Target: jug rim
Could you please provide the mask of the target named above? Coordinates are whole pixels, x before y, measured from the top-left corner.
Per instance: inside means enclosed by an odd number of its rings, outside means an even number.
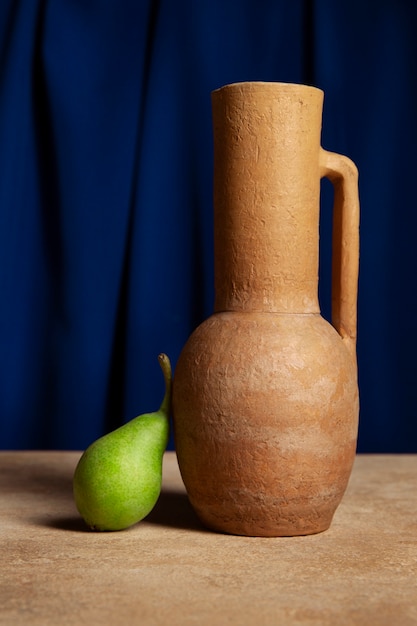
[[[272,81],[257,81],[241,81],[229,83],[215,89],[210,93],[215,94],[221,91],[245,87],[263,87],[267,89],[273,89],[277,87],[284,89],[288,89],[288,91],[305,90],[314,91],[323,94],[323,90],[315,86],[303,83]]]

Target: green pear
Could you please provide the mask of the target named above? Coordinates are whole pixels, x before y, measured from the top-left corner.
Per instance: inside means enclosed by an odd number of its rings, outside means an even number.
[[[158,359],[165,379],[165,395],[158,411],[138,416],[122,426],[96,440],[85,450],[76,467],[73,480],[73,491],[76,507],[90,529],[102,531],[112,531],[125,529],[140,521],[152,510],[160,495],[162,480],[162,460],[169,438],[169,415],[171,399],[172,374],[169,358],[164,354],[159,354]]]

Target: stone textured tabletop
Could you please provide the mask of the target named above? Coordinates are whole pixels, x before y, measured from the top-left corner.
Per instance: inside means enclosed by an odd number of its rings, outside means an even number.
[[[365,455],[357,457],[348,489],[329,530],[319,535],[291,538],[253,538],[230,536],[207,531],[199,523],[189,505],[179,473],[174,452],[164,457],[164,486],[159,502],[148,518],[129,530],[115,533],[95,533],[87,529],[77,513],[72,496],[72,476],[80,452],[0,452],[0,624],[9,626],[32,625],[46,626],[111,625],[235,625],[366,626],[417,625],[417,455]]]

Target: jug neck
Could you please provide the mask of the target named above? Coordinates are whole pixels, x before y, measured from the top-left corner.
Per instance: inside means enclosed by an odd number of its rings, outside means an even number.
[[[318,313],[318,263],[320,178],[319,159],[323,92],[311,87],[279,83],[241,83],[226,86],[212,93],[214,141],[214,197],[215,311],[266,311],[280,313]]]

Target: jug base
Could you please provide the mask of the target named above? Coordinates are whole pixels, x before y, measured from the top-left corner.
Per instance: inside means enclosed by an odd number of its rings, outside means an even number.
[[[332,523],[334,512],[315,520],[300,519],[292,521],[286,520],[257,519],[255,520],[249,518],[245,520],[233,519],[225,516],[223,519],[204,513],[196,507],[193,507],[198,517],[203,525],[210,530],[218,533],[241,536],[252,537],[286,537],[305,536],[317,534],[327,531]]]

